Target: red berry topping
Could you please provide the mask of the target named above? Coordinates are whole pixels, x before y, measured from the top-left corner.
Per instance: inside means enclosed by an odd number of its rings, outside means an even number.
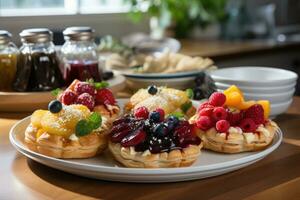
[[[200,110],[198,114],[200,115],[198,116],[206,116],[211,117],[212,116],[213,108],[204,108]]]
[[[60,98],[62,103],[66,105],[70,105],[74,103],[77,97],[77,96],[74,92],[70,90],[67,90],[63,92]]]
[[[96,99],[96,103],[99,104],[103,104],[114,105],[116,102],[112,92],[108,88],[105,88],[97,90],[95,98]]]
[[[137,130],[128,135],[122,139],[121,144],[124,148],[125,147],[135,146],[144,141],[146,137],[146,133],[142,130],[144,129],[137,129]]]
[[[214,92],[209,98],[208,102],[210,102],[208,103],[214,106],[223,106],[226,100],[226,96],[223,93],[219,92]]]
[[[91,95],[87,93],[82,93],[84,94],[79,95],[76,100],[76,104],[81,104],[86,106],[92,111],[95,105],[95,103],[94,99]]]
[[[226,120],[219,120],[216,124],[216,130],[221,133],[226,133],[228,130],[230,126],[229,122]]]
[[[136,118],[140,118],[147,119],[149,115],[149,113],[148,109],[144,106],[143,106],[141,107],[140,107],[134,110],[134,115]]]
[[[95,88],[91,85],[89,83],[83,82],[79,82],[75,85],[74,90],[77,95],[79,95],[85,93],[87,93],[91,95],[92,96],[96,95],[95,94]]]
[[[118,143],[122,141],[122,139],[128,135],[130,131],[130,128],[127,127],[125,128],[124,129],[119,131],[120,132],[115,132],[115,133],[111,135],[111,141],[115,143]]]
[[[227,118],[227,114],[226,110],[222,107],[217,107],[213,109],[212,114],[212,118],[216,121],[223,120]]]
[[[239,125],[240,128],[245,132],[253,132],[257,129],[257,125],[255,123],[253,119],[249,118],[245,118],[244,120],[243,118]]]
[[[199,113],[202,109],[207,108],[215,108],[207,102],[205,102],[199,105],[201,106],[198,107],[198,111]]]
[[[227,112],[227,120],[230,124],[231,126],[235,126],[239,124],[243,117],[243,116],[242,112],[234,112],[236,113],[231,112]]]
[[[245,111],[244,116],[245,118],[249,118],[253,119],[256,124],[263,124],[265,120],[264,119],[264,112],[263,107],[259,104],[255,104],[253,105]]]
[[[154,110],[160,114],[160,121],[163,121],[165,117],[165,113],[163,109],[162,108],[158,108]]]
[[[209,129],[213,126],[213,122],[212,121],[209,117],[205,116],[201,116],[197,119],[196,124],[197,128],[201,129],[201,130],[205,131]]]

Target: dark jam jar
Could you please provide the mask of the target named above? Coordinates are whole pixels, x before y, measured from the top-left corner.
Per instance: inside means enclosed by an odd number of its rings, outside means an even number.
[[[62,65],[63,71],[63,76],[65,81],[67,85],[71,83],[74,79],[78,79],[82,81],[89,79],[94,79],[94,81],[101,81],[101,75],[102,71],[99,67],[98,55],[97,51],[97,47],[94,41],[94,30],[89,27],[69,27],[63,31],[64,37],[66,41],[61,49],[61,59],[63,66]]]
[[[29,29],[23,30],[20,34],[21,40],[23,44],[20,48],[20,54],[17,66],[16,78],[13,86],[16,91],[48,91],[60,87],[64,85],[63,77],[59,67],[58,59],[56,54],[54,45],[52,42],[52,32],[48,29],[42,28],[40,29]]]

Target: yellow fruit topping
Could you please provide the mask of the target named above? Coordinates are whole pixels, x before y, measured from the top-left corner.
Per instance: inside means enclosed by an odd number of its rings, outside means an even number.
[[[37,134],[37,138],[41,136],[43,132],[47,132],[56,135],[67,137],[75,132],[75,129],[78,122],[79,121],[83,119],[87,119],[91,114],[90,110],[85,106],[83,105],[71,105],[69,106],[64,106],[62,110],[60,112],[56,113],[51,113],[50,111],[44,110],[38,110],[33,113],[31,117],[31,122],[35,127],[39,128],[39,130]]]
[[[267,100],[260,100],[256,102],[259,104],[263,107],[264,111],[264,118],[267,119],[270,113],[271,108],[270,107],[270,102]]]
[[[31,122],[35,127],[40,128],[42,127],[41,122],[41,120],[44,115],[47,111],[45,110],[37,110],[32,114],[31,118]]]
[[[245,102],[244,97],[242,92],[237,86],[233,85],[227,89],[223,92],[226,97],[226,100],[225,105],[236,108],[240,110],[245,110],[254,105],[255,104],[259,104],[263,107],[264,111],[264,118],[267,119],[270,113],[270,102],[266,100],[254,101],[246,101]]]
[[[44,132],[45,134],[45,130],[43,129],[39,129],[36,134],[36,138],[39,138]]]
[[[56,135],[63,136],[68,136],[72,134],[73,133],[72,129],[67,128],[63,120],[60,120],[62,119],[58,117],[58,114],[54,114],[48,111],[42,118],[42,120],[41,124],[43,129],[49,133]]]

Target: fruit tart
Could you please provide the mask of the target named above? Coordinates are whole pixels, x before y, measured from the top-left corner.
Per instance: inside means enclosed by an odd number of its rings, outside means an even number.
[[[101,117],[101,115],[96,112],[91,112],[88,107],[81,105],[64,105],[57,100],[52,100],[48,106],[48,110],[37,110],[32,114],[30,123],[25,132],[25,137],[24,141],[28,148],[36,152],[49,156],[57,158],[85,158],[92,157],[101,152],[107,147],[110,124],[105,117]]]
[[[125,111],[129,112],[140,107],[145,107],[152,111],[153,111],[157,108],[162,108],[168,116],[168,114],[176,113],[180,112],[189,117],[193,116],[196,110],[192,103],[190,99],[191,95],[188,93],[191,92],[192,94],[192,90],[183,91],[171,88],[163,87],[157,87],[152,85],[145,89],[140,89],[131,97],[129,101],[125,106]]]
[[[139,168],[156,168],[179,167],[190,166],[199,157],[202,146],[201,139],[196,134],[196,130],[195,126],[184,119],[180,119],[172,114],[166,117],[163,109],[159,108],[149,113],[148,109],[145,107],[140,107],[135,109],[133,114],[127,114],[113,122],[113,126],[110,132],[109,150],[115,158],[118,161],[126,167]]]
[[[202,139],[204,148],[219,152],[228,153],[235,153],[249,151],[255,151],[264,149],[271,143],[278,128],[277,124],[268,118],[270,111],[270,102],[265,100],[257,101],[245,101],[242,93],[239,88],[233,85],[222,93],[218,92],[213,93],[208,100],[200,105],[195,116],[190,119],[190,122],[195,124],[197,128],[197,135]]]
[[[102,116],[106,116],[109,122],[112,122],[119,116],[120,110],[119,106],[117,104],[112,92],[107,88],[108,84],[107,82],[93,82],[92,80],[87,82],[83,82],[75,79],[65,91],[58,91],[57,98],[60,101],[65,105],[79,104],[84,105],[92,111],[100,113]]]

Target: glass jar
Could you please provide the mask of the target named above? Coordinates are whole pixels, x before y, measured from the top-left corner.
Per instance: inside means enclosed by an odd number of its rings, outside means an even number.
[[[15,77],[16,71],[17,60],[18,50],[16,46],[11,42],[11,35],[8,31],[2,30],[0,30],[0,91],[8,91],[12,90],[12,84]]]
[[[99,69],[99,63],[98,56],[97,47],[94,41],[94,30],[89,27],[69,27],[63,31],[64,37],[66,41],[61,49],[61,59],[63,67],[63,76],[66,84],[70,84],[74,79],[78,79],[84,81],[91,78],[95,81],[101,81],[101,76],[102,70]]]
[[[55,47],[52,41],[52,33],[49,29],[43,28],[37,29],[25,29],[19,34],[23,45],[20,48],[20,52],[19,61],[17,65],[17,72],[14,87],[15,91],[48,91],[63,86],[63,79],[62,74],[59,68],[58,58],[56,54]]]

